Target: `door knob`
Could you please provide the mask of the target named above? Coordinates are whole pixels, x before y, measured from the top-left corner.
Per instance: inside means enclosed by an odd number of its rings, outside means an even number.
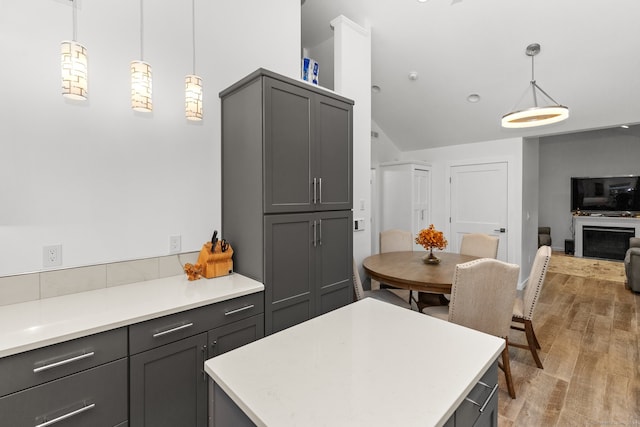
[[[506,228],[500,228],[498,229],[494,229],[493,231],[497,232],[504,233],[506,232]]]

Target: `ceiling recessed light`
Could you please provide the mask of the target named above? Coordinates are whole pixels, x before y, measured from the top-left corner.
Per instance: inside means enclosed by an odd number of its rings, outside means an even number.
[[[416,0],[420,3],[424,3],[428,0]]]
[[[382,90],[381,89],[379,86],[375,85],[374,84],[371,88],[372,92],[374,93],[378,93]]]
[[[408,76],[409,80],[414,81],[418,79],[418,72],[414,71],[413,71],[408,74]]]
[[[468,95],[467,100],[470,103],[475,103],[479,102],[481,98],[480,95],[473,93],[475,94],[472,94]]]

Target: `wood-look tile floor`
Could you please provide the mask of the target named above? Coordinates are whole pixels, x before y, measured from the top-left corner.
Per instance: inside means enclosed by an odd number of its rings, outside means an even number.
[[[621,262],[591,260],[569,257],[554,252],[542,291],[534,314],[533,323],[542,348],[539,354],[545,369],[538,369],[529,351],[513,347],[509,350],[517,397],[514,401],[508,395],[503,373],[499,371],[499,426],[640,426],[640,294],[635,294],[624,288],[624,268]],[[526,342],[524,333],[513,330],[508,338],[513,341]]]

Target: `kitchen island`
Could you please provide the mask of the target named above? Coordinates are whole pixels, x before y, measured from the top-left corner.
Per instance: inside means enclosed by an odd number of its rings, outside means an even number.
[[[230,425],[284,426],[452,426],[471,425],[480,414],[479,408],[464,399],[469,396],[479,403],[489,402],[483,410],[491,418],[486,425],[494,425],[497,411],[497,384],[496,361],[505,345],[504,340],[369,298],[362,300],[267,337],[205,362],[205,370],[215,383],[214,408],[214,426],[219,427]],[[467,422],[464,414],[473,412],[474,421]],[[479,386],[480,379],[490,384]]]

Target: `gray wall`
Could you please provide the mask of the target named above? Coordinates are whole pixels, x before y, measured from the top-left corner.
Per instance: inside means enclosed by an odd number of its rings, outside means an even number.
[[[640,175],[640,135],[632,129],[615,128],[608,130],[602,130],[540,138],[539,213],[539,226],[551,226],[552,247],[556,250],[564,250],[564,240],[572,238],[572,221],[570,201],[570,177],[575,176],[599,176],[632,174]]]

